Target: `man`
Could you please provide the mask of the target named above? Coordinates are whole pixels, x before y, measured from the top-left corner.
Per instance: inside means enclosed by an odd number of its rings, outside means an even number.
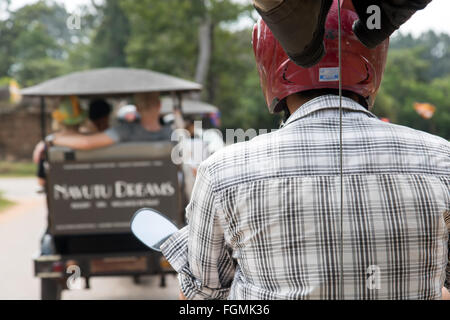
[[[79,134],[56,134],[51,142],[56,145],[69,147],[73,149],[86,150],[94,149],[108,146],[119,142],[142,141],[149,141],[170,140],[172,131],[169,126],[162,126],[159,119],[160,115],[161,103],[159,97],[159,93],[140,93],[135,95],[135,101],[137,109],[141,116],[141,123],[121,123],[103,132],[87,136]]]
[[[265,98],[271,112],[285,111],[289,117],[280,130],[220,150],[200,165],[191,201],[186,210],[188,225],[170,238],[161,247],[164,255],[179,274],[182,295],[190,299],[440,299],[450,285],[450,266],[448,262],[448,236],[450,225],[450,145],[446,140],[419,131],[379,121],[369,110],[372,106],[383,75],[388,46],[388,39],[374,49],[365,48],[352,32],[351,26],[358,16],[351,8],[342,11],[343,86],[345,95],[342,99],[343,122],[343,230],[340,229],[340,98],[336,94],[338,86],[338,36],[337,2],[335,0],[327,21],[326,56],[317,66],[305,70],[291,62],[264,22],[260,21],[254,30],[253,44]],[[344,255],[341,261],[341,234]]]
[[[323,44],[326,17],[334,0],[253,0],[255,7],[293,62],[303,67],[308,68],[318,63],[325,54],[325,48]],[[344,8],[351,7],[353,2],[359,17],[353,25],[353,30],[360,41],[366,46],[373,49],[385,40],[412,16],[415,12],[424,8],[432,1],[430,0],[340,0]]]
[[[117,118],[119,122],[130,123],[136,122],[140,122],[140,117],[139,113],[138,113],[135,105],[127,105],[120,107],[118,111],[116,117]]]
[[[106,100],[102,99],[98,99],[90,101],[89,106],[88,117],[91,122],[93,126],[90,130],[90,132],[103,132],[110,127],[110,115],[112,111],[112,107]]]
[[[60,134],[65,136],[78,135],[80,128],[85,121],[88,115],[81,107],[79,100],[74,96],[69,97],[71,98],[61,100],[57,110],[52,112],[53,125],[52,123],[53,130],[57,130]],[[33,155],[34,160],[38,165],[38,171],[37,173],[39,186],[43,187],[42,192],[46,192],[48,162],[47,160],[46,153],[47,145],[42,140],[35,148]],[[41,238],[41,253],[44,255],[50,255],[55,253],[55,246],[53,236],[49,234],[50,218],[50,214],[47,217],[47,226],[45,231]]]
[[[52,124],[53,130],[57,131],[62,135],[71,135],[78,134],[81,126],[85,121],[88,115],[81,107],[79,100],[73,96],[72,97],[64,99],[60,102],[57,110],[53,111],[52,116],[53,123]],[[45,155],[46,145],[44,141],[40,141],[35,147],[33,154],[33,160],[38,166],[37,174],[39,187],[45,187],[46,183],[47,175],[45,167],[46,165],[46,159]]]
[[[185,139],[180,140],[183,159],[182,167],[184,175],[184,188],[186,199],[190,200],[190,199],[195,181],[198,167],[199,167],[200,163],[210,155],[206,141],[203,138],[203,133],[201,129],[195,126],[195,121],[199,122],[198,118],[194,116],[187,116],[183,118],[186,132],[184,133]]]

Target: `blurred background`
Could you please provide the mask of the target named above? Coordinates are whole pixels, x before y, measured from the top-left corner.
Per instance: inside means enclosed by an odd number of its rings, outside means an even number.
[[[31,163],[31,154],[40,137],[39,120],[39,100],[21,98],[18,90],[58,76],[81,70],[109,67],[124,67],[150,69],[195,81],[204,85],[201,100],[218,107],[221,114],[221,129],[234,128],[274,129],[278,127],[279,117],[268,114],[260,87],[251,45],[251,30],[258,17],[249,0],[94,0],[0,0],[0,236],[1,243],[7,243],[9,230],[19,230],[22,220],[42,225],[45,215],[42,198],[37,198],[34,185],[35,165]],[[382,86],[373,112],[384,120],[426,131],[450,140],[450,23],[448,19],[450,4],[449,0],[435,0],[423,11],[419,12],[392,37],[388,62]],[[8,253],[1,253],[0,289],[8,281],[10,290],[3,291],[7,298],[36,298],[38,287],[32,278],[30,252],[36,247],[41,230],[35,229],[28,234],[25,230],[24,246],[20,259],[13,265],[6,261]],[[97,297],[115,297],[115,287],[123,287],[123,283],[118,282],[103,288]],[[159,297],[177,298],[176,280],[172,279],[172,286]],[[21,280],[4,276],[8,271],[12,274],[28,274]],[[33,216],[25,214],[38,204],[43,207]],[[142,297],[133,289],[135,293],[124,292],[120,297]],[[64,298],[78,298],[76,292]],[[24,268],[23,272],[17,272],[16,268]],[[19,281],[26,281],[22,288]]]
[[[112,66],[146,68],[197,81],[205,86],[201,99],[221,108],[223,128],[276,128],[279,120],[266,112],[253,57],[251,45],[251,28],[257,17],[252,8],[250,0],[164,0],[143,0],[139,1],[121,0],[84,0],[66,1],[0,0],[0,86],[8,86],[13,79],[21,87],[30,86],[56,76],[79,70]],[[434,133],[450,139],[450,23],[444,15],[450,11],[450,3],[445,0],[434,0],[426,10],[417,13],[392,39],[389,59],[383,85],[375,109],[376,114],[393,122]],[[414,102],[429,103],[437,108],[431,121],[420,116],[414,108]],[[69,15],[76,15],[71,30],[66,23]],[[2,103],[1,110],[8,109],[12,105]]]

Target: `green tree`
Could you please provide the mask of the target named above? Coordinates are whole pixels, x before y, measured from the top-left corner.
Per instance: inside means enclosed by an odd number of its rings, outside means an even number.
[[[122,0],[121,5],[126,12],[131,25],[131,36],[126,50],[129,65],[133,67],[147,68],[190,79],[196,79],[204,84],[203,99],[218,106],[222,113],[224,128],[274,128],[278,126],[279,117],[268,114],[260,87],[251,45],[251,29],[237,31],[233,30],[230,25],[243,15],[250,14],[250,6],[221,0],[206,1],[168,0],[164,1],[148,0],[133,2]],[[199,67],[202,57],[200,53],[202,45],[206,46],[210,45],[211,52],[208,58],[207,74],[204,80],[199,74]],[[201,27],[210,28],[202,35]],[[210,36],[209,44],[205,41],[204,36]]]
[[[13,26],[13,21],[9,18],[0,21],[0,56],[2,57],[0,60],[0,77],[2,76],[11,75],[11,67],[14,62],[14,42],[17,37],[17,30]]]
[[[63,8],[57,5],[48,5],[45,1],[41,1],[33,5],[26,6],[13,13],[11,18],[17,35],[13,45],[14,61],[10,73],[24,86],[31,85],[39,81],[59,75],[62,71],[63,67],[62,56],[63,58],[63,42],[58,43],[57,39],[62,36],[59,29],[67,29],[65,25],[65,20],[55,19],[53,17],[62,17]]]
[[[225,128],[236,128],[273,129],[278,127],[280,119],[278,116],[269,114],[264,100],[254,59],[250,38],[251,33],[250,30],[243,30],[239,32],[233,32],[226,30],[216,30],[216,38],[221,40],[216,42],[212,66],[208,86],[210,90],[214,90],[213,98],[212,102],[220,107],[223,115],[223,124]]]
[[[420,37],[415,38],[409,34],[405,35],[400,34],[399,36],[395,37],[391,43],[391,50],[404,49],[408,49],[421,47],[422,49],[419,57],[426,61],[432,62],[424,75],[429,82],[435,78],[444,77],[450,73],[450,35],[442,33],[438,34],[432,31],[424,32]]]
[[[186,78],[193,79],[195,72],[197,52],[197,30],[201,15],[199,11],[199,1],[179,0],[170,0],[160,1],[154,0],[130,1],[122,0],[120,4],[127,14],[131,26],[131,38],[126,49],[128,64],[133,67],[150,69]]]
[[[130,26],[128,18],[117,0],[107,0],[102,3],[104,4],[97,6],[97,13],[100,18],[101,22],[99,26],[96,30],[92,42],[92,47],[90,52],[91,58],[91,67],[123,67],[127,66],[125,49],[128,43],[130,34]]]
[[[72,30],[68,28],[66,22],[69,15],[63,6],[53,1],[43,0],[27,5],[13,12],[9,12],[0,22],[0,52],[2,56],[0,64],[0,76],[10,76],[16,78],[22,86],[29,86],[50,78],[55,77],[73,70],[73,66],[67,63],[70,51],[79,44],[85,42],[87,26],[83,24],[81,30]]]
[[[393,39],[384,77],[379,95],[374,110],[377,115],[387,117],[393,122],[442,136],[446,139],[450,139],[450,91],[450,69],[448,65],[447,49],[442,47],[441,43],[447,43],[449,36],[444,34],[438,36],[434,32],[429,32],[416,39],[411,36],[401,36]],[[421,118],[414,109],[414,102],[426,102],[435,105],[437,109],[433,118],[429,120]],[[435,67],[440,66],[438,71]]]

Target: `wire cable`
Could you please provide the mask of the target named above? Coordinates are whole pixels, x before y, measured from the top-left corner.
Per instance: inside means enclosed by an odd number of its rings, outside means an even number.
[[[339,299],[344,301],[344,265],[343,261],[344,257],[343,242],[343,206],[344,202],[343,183],[343,121],[342,98],[342,56],[341,25],[341,0],[338,0],[338,37],[339,45],[338,43],[339,55],[339,117],[340,121],[339,122],[340,138],[339,142],[340,156],[340,266],[339,289]]]

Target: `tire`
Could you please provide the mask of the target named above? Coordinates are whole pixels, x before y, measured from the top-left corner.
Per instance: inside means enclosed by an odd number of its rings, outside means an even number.
[[[60,284],[59,280],[51,279],[41,279],[41,300],[61,300],[62,289],[62,285]]]
[[[160,286],[161,288],[165,288],[166,286],[166,277],[165,273],[161,273],[160,278]]]
[[[133,278],[133,282],[135,285],[139,285],[143,282],[141,282],[141,278],[140,275],[134,275]]]

